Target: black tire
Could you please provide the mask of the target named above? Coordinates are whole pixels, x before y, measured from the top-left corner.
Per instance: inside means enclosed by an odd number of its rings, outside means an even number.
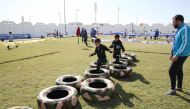
[[[80,89],[81,85],[81,84],[84,80],[85,79],[81,76],[67,75],[63,75],[65,76],[61,76],[56,79],[56,85],[67,85],[77,88],[75,89]]]
[[[78,98],[77,95],[78,94],[76,89],[70,86],[58,85],[60,86],[53,86],[45,89],[40,92],[37,98],[38,109],[74,109],[78,102]]]
[[[32,109],[32,108],[24,106],[18,106],[9,108],[7,109]]]
[[[132,54],[125,54],[123,55],[131,57],[134,62],[137,61],[137,58],[135,54],[131,53]]]
[[[122,61],[116,62],[115,60],[110,62],[110,66],[115,65],[113,66],[118,66],[125,67],[129,64],[126,62]]]
[[[118,78],[131,77],[132,75],[132,68],[130,67],[114,66],[115,65],[111,66],[109,67],[111,68],[109,68],[111,76],[116,77],[114,78]]]
[[[88,79],[84,81],[83,82],[81,88],[81,93],[83,98],[90,101],[106,101],[112,98],[112,96],[115,90],[115,86],[112,81],[104,78],[91,78],[89,79]]]
[[[99,71],[95,68],[89,68],[91,69],[87,69],[85,72],[85,78],[109,78],[110,77],[110,73],[108,69],[100,68],[100,71]]]
[[[97,62],[93,62],[91,63],[90,64],[90,68],[97,68]],[[107,65],[101,65],[101,69],[102,68],[108,69],[110,67]]]
[[[123,55],[120,60],[121,61],[129,63],[127,64],[129,65],[133,65],[133,59],[131,57],[124,55]]]

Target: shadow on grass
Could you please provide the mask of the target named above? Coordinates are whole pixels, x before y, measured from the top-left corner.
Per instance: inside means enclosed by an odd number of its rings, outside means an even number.
[[[79,100],[77,106],[73,109],[82,109],[82,106]]]
[[[126,81],[129,82],[133,82],[138,80],[145,84],[150,84],[150,82],[149,81],[145,79],[143,75],[139,73],[133,72],[133,74],[131,78],[127,78]]]
[[[82,50],[91,50],[87,48],[86,48],[82,48]]]
[[[134,63],[129,65],[131,67],[136,67],[138,65]]]
[[[145,84],[150,84],[150,82],[144,78],[144,76],[138,73],[134,72],[133,73],[132,77],[128,78],[118,78],[120,79],[116,78],[114,78],[120,81],[133,82],[138,80]]]
[[[154,52],[142,51],[130,50],[127,51],[134,52],[146,53],[157,54],[170,55],[170,53],[166,53]]]
[[[131,108],[135,106],[135,105],[131,100],[131,99],[135,99],[134,98],[138,100],[140,100],[135,94],[126,92],[122,87],[121,85],[117,84],[116,84],[115,88],[115,92],[112,99],[108,101],[100,102],[96,102],[96,103],[89,101],[85,100],[86,103],[91,106],[97,109],[108,109],[106,108],[116,109],[117,107],[118,106],[122,104],[124,104],[126,106]]]
[[[86,46],[89,48],[93,48],[93,46],[88,46],[90,45]]]
[[[190,93],[188,92],[183,92],[185,91],[181,92],[189,96],[190,96]]]
[[[50,52],[52,53],[48,53],[34,56],[23,58],[18,59],[14,60],[6,61],[5,62],[1,62],[0,65],[3,64],[14,62],[26,60],[30,60],[29,59],[41,57],[51,55],[58,53],[60,52]]]
[[[137,59],[137,60],[134,61],[134,63],[139,63],[141,61]]]
[[[190,103],[190,98],[189,97],[187,98],[178,94],[176,96],[180,97],[181,99],[189,103]],[[182,92],[185,94],[187,93]],[[189,93],[188,94],[189,96]]]

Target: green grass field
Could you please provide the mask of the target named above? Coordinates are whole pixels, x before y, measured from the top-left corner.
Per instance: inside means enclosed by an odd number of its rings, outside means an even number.
[[[77,38],[64,38],[66,39],[52,40],[47,40],[43,42],[34,43],[21,45],[19,48],[13,49],[8,51],[6,48],[1,46],[0,51],[0,109],[6,109],[13,106],[28,106],[37,109],[36,98],[39,92],[45,88],[50,86],[55,85],[55,80],[58,76],[66,74],[79,74],[83,76],[85,69],[89,68],[89,63],[96,60],[96,56],[92,58],[89,58],[88,55],[94,51],[94,48],[88,48],[81,44],[77,45]],[[104,102],[99,102],[95,103],[84,101],[80,95],[79,98],[79,104],[77,108],[78,109],[126,109],[130,108],[135,109],[190,109],[190,60],[188,59],[185,64],[184,69],[184,89],[185,93],[180,93],[176,96],[164,96],[165,92],[169,90],[170,86],[168,71],[170,60],[169,62],[170,45],[152,45],[136,43],[132,44],[124,43],[127,50],[136,54],[139,60],[133,68],[134,74],[132,78],[124,80],[125,79],[119,80],[112,78],[110,78],[116,82],[116,89],[115,93],[113,97],[110,101]],[[112,54],[106,53],[111,61]],[[110,42],[107,42],[106,45],[110,45]]]

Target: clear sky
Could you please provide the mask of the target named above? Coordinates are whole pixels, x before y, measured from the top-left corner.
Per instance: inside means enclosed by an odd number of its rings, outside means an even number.
[[[90,24],[94,22],[94,4],[96,1],[98,5],[97,18],[97,22],[101,23],[105,23],[116,24],[117,22],[117,10],[119,6],[121,8],[120,13],[120,23],[125,24],[133,22],[136,23],[149,23],[147,24],[160,23],[167,24],[171,22],[172,16],[176,14],[183,14],[186,22],[190,22],[190,0],[66,0],[66,8],[67,22],[76,22],[76,11],[77,7],[80,11],[78,13],[78,21],[86,24]],[[29,17],[32,23],[41,22],[48,24],[49,23],[54,23],[59,24],[59,16],[58,12],[61,12],[62,20],[63,23],[63,13],[64,8],[63,3],[64,0],[0,0],[0,21],[5,20],[9,20],[14,21],[17,23],[21,22],[21,18],[22,14],[25,18],[25,21],[29,21]]]

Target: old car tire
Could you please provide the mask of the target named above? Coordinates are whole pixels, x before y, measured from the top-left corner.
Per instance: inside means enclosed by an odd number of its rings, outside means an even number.
[[[111,76],[118,78],[129,77],[133,76],[132,75],[132,68],[130,67],[114,66],[115,65],[111,66],[109,67],[111,68],[109,68]]]
[[[89,68],[91,69],[87,69],[85,72],[85,78],[109,78],[110,77],[110,73],[108,69],[100,68],[99,72],[96,68]]]
[[[78,94],[76,89],[70,86],[58,85],[60,86],[53,86],[45,89],[40,92],[37,98],[38,108],[39,109],[72,109],[77,105],[78,101],[78,99],[77,94]]]
[[[32,108],[24,106],[18,106],[9,108],[7,109],[32,109]]]
[[[127,62],[121,61],[117,62],[114,60],[110,62],[110,66],[114,65],[117,66],[125,67],[129,64]]]
[[[90,68],[97,68],[97,62],[93,62],[91,63],[90,64]],[[103,68],[108,69],[109,67],[107,64],[106,65],[102,65],[101,68]]]
[[[123,55],[131,57],[134,62],[138,60],[137,59],[136,55],[131,53],[132,54],[125,54]]]
[[[112,96],[115,90],[115,86],[112,81],[104,78],[92,78],[88,79],[84,81],[83,82],[81,86],[81,93],[83,98],[90,101],[106,101],[110,99],[111,99]]]
[[[84,78],[81,76],[67,75],[63,75],[65,76],[61,76],[56,79],[56,85],[67,85],[77,88],[75,89],[80,89],[82,81],[84,81]]]
[[[133,61],[131,57],[124,55],[123,55],[120,60],[121,61],[129,63],[128,64],[128,65],[132,65],[133,63]]]

